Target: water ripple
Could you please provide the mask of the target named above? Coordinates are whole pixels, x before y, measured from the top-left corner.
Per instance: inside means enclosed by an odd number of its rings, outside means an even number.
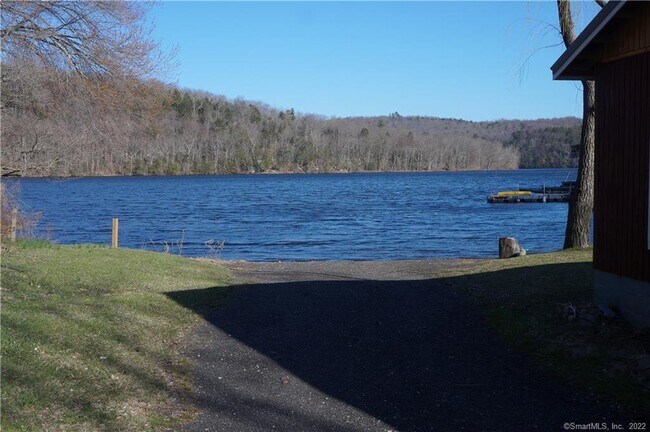
[[[498,236],[516,236],[531,253],[559,249],[562,245],[567,208],[565,204],[488,205],[485,196],[498,190],[527,185],[558,184],[568,176],[569,170],[520,170],[515,171],[447,173],[396,173],[305,175],[279,175],[85,178],[66,181],[52,181],[45,179],[19,179],[22,199],[31,210],[43,212],[40,228],[62,243],[110,243],[111,217],[120,217],[120,244],[128,247],[161,250],[162,244],[183,242],[183,255],[202,256],[211,254],[206,241],[225,241],[222,258],[264,261],[281,260],[341,260],[495,256]]]

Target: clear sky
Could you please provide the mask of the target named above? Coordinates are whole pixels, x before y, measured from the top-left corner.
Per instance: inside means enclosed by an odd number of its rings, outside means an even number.
[[[401,114],[460,118],[472,120],[519,119],[581,115],[581,94],[577,83],[552,81],[550,67],[563,50],[562,46],[535,51],[541,47],[562,42],[557,32],[543,22],[557,25],[556,3],[552,1],[527,1],[523,2],[323,2],[261,2],[163,2],[156,5],[152,13],[156,28],[154,34],[164,47],[177,46],[179,66],[173,78],[180,87],[205,90],[228,97],[259,101],[280,109],[294,108],[297,112],[336,116],[384,115],[397,111]],[[593,1],[580,6],[581,26],[598,11]]]

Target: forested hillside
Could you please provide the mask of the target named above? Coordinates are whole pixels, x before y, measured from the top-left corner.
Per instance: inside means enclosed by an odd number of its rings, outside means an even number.
[[[520,168],[553,167],[561,168],[574,166],[576,162],[570,158],[571,146],[578,146],[580,139],[580,126],[576,125],[572,127],[561,127],[557,126],[531,129],[527,128],[515,131],[505,143],[506,147],[517,149],[521,155],[519,164]]]
[[[570,146],[578,142],[579,120],[574,118],[480,122],[428,117],[403,117],[396,113],[381,117],[329,118],[295,113],[293,109],[281,111],[256,102],[233,100],[200,91],[183,90],[156,81],[88,79],[23,64],[2,64],[2,175],[45,176],[193,174],[268,172],[320,172],[509,169],[520,167],[564,167],[570,165],[569,154]]]

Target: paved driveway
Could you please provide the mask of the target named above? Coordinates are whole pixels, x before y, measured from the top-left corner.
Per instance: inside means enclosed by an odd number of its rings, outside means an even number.
[[[196,361],[195,396],[203,414],[185,428],[189,431],[514,431],[537,430],[561,431],[565,422],[598,422],[615,419],[610,410],[588,395],[581,394],[540,371],[526,355],[510,351],[483,323],[462,292],[429,278],[441,266],[455,263],[430,261],[411,261],[391,263],[278,263],[272,264],[230,263],[239,285],[235,287],[231,304],[208,317],[210,323],[191,336],[189,355]]]

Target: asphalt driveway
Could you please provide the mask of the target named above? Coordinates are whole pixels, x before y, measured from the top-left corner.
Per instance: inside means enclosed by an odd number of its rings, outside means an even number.
[[[202,414],[185,429],[191,431],[485,431],[564,430],[564,424],[611,421],[616,418],[609,407],[543,373],[527,355],[511,351],[484,323],[463,292],[431,278],[442,265],[463,265],[463,261],[409,261],[386,263],[229,263],[237,282],[230,305],[207,316],[209,323],[190,336],[188,354],[196,363],[194,396]]]

